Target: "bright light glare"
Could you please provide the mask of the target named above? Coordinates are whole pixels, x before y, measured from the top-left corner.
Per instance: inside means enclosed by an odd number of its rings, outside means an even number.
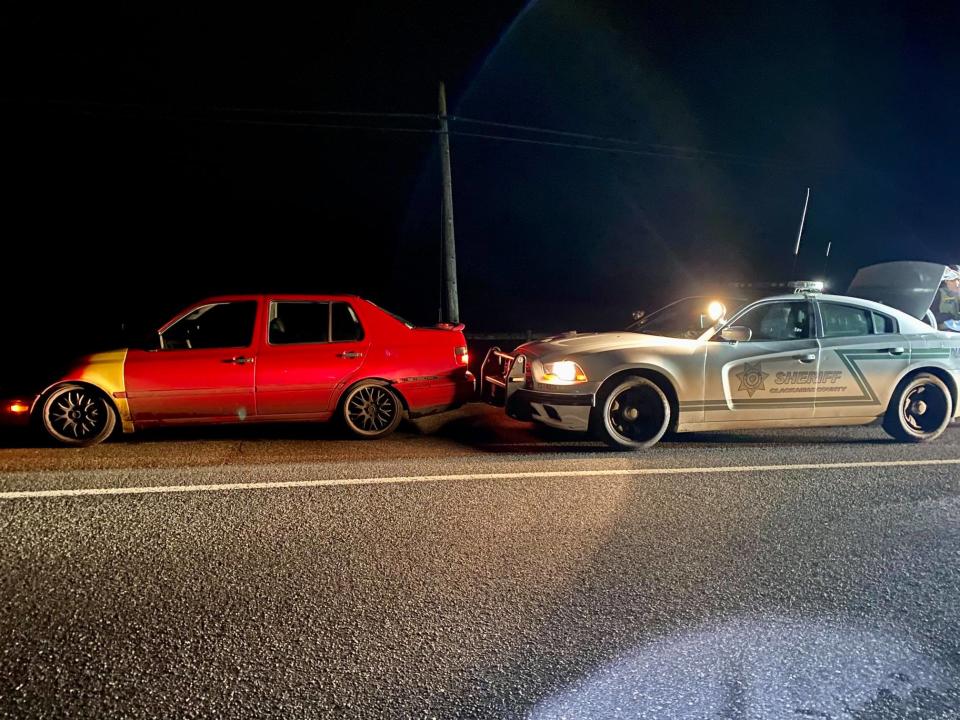
[[[915,701],[950,704],[952,687],[949,671],[919,642],[885,623],[865,628],[845,619],[747,616],[707,624],[685,632],[653,638],[543,700],[527,714],[533,720],[593,717],[693,720],[730,716],[732,706],[739,717],[760,718],[814,717],[829,718],[874,716],[876,707],[910,707]]]
[[[25,403],[19,401],[15,401],[8,406],[9,411],[14,414],[21,414],[25,413],[29,411],[29,406]]]
[[[560,361],[548,366],[548,373],[554,375],[561,380],[570,382],[576,378],[578,367],[573,361]]]
[[[708,307],[708,315],[712,321],[716,321],[722,318],[726,311],[725,306],[720,301],[712,301]]]
[[[544,374],[542,380],[545,382],[569,383],[580,382],[584,382],[588,379],[585,374],[578,364],[572,361],[567,360],[544,364],[543,368]]]

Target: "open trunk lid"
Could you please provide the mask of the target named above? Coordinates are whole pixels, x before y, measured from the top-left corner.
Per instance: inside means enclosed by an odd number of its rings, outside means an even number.
[[[881,303],[902,311],[921,320],[932,305],[943,277],[946,266],[942,264],[917,261],[895,261],[868,266],[860,269],[849,286],[848,295]]]

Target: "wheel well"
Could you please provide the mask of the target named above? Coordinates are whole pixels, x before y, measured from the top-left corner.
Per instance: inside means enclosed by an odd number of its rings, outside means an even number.
[[[670,405],[671,417],[668,432],[675,432],[678,423],[679,413],[679,402],[677,393],[671,381],[663,374],[655,370],[642,368],[624,370],[616,373],[605,380],[597,394],[600,395],[611,386],[619,382],[624,378],[630,376],[639,376],[651,380],[664,392]]]
[[[960,391],[954,378],[951,373],[944,369],[939,367],[923,367],[912,370],[904,376],[898,385],[898,389],[903,384],[920,373],[927,373],[936,376],[945,383],[950,392],[954,410],[954,414],[956,414],[958,402],[960,402]]]
[[[339,414],[342,410],[345,399],[349,392],[354,388],[364,382],[376,382],[390,387],[396,393],[399,398],[404,411],[409,414],[409,405],[408,401],[402,392],[397,388],[395,384],[386,379],[378,377],[368,377],[356,381],[345,387],[341,392],[337,400],[335,414]]]
[[[42,411],[48,397],[58,389],[66,385],[71,385],[78,386],[89,389],[99,394],[107,400],[115,414],[118,428],[122,425],[122,418],[119,410],[113,397],[97,385],[84,381],[64,380],[66,381],[59,382],[48,388],[39,396],[35,403],[31,416],[32,421],[37,422],[42,422]]]

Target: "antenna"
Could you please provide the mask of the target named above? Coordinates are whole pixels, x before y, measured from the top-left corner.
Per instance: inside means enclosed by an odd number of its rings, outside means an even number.
[[[806,192],[806,196],[804,204],[794,252],[793,268],[792,275],[795,270],[801,242],[810,195],[810,188],[808,187]]]
[[[832,241],[828,241],[826,248],[825,257],[823,267],[823,271],[822,273],[825,277],[830,254],[832,245]]]

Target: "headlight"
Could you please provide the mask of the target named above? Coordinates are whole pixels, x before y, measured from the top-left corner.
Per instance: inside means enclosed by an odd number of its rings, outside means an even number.
[[[720,320],[726,315],[726,309],[722,302],[714,301],[709,304],[707,312],[710,319],[715,322]]]
[[[585,382],[589,379],[580,366],[572,361],[564,360],[551,363],[543,363],[536,362],[533,367],[535,380],[541,383],[563,385]]]

